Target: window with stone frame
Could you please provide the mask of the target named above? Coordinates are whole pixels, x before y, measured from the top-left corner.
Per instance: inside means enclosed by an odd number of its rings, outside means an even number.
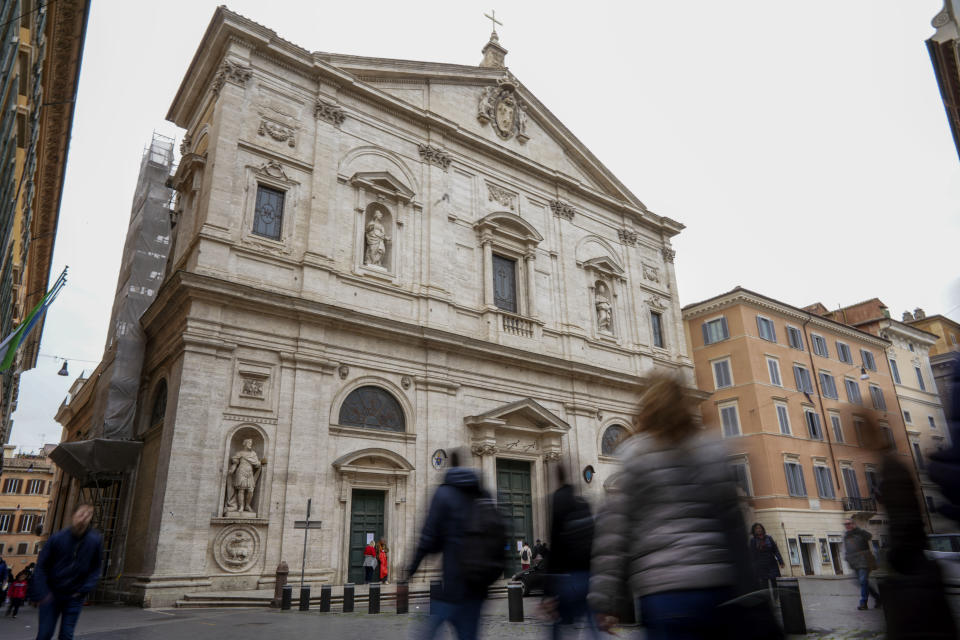
[[[0,512],[0,533],[9,533],[12,531],[14,518],[14,513],[10,512]]]
[[[8,493],[15,494],[21,492],[23,482],[22,479],[14,478],[8,478],[4,480],[3,487],[3,493]]]
[[[341,405],[339,413],[339,424],[343,426],[350,426],[383,431],[400,432],[405,432],[405,417],[401,405],[393,395],[381,387],[369,385],[357,388],[350,393]]]
[[[818,464],[814,463],[814,474],[818,490],[819,498],[832,499],[836,497],[832,479],[832,475],[829,468],[824,464]]]
[[[784,462],[785,473],[789,495],[795,497],[807,497],[807,492],[801,464],[797,460],[789,459]]]
[[[285,191],[259,184],[258,183],[252,232],[256,235],[274,240],[280,240],[282,235],[282,228]]]
[[[516,272],[517,261],[494,253],[492,257],[493,265],[493,281],[494,303],[497,308],[516,314],[518,310],[517,299],[517,285]]]
[[[604,432],[601,444],[601,454],[605,456],[611,456],[615,455],[616,450],[623,441],[628,437],[630,433],[628,429],[621,425],[615,424],[608,427]]]
[[[32,479],[27,482],[26,494],[31,495],[38,495],[43,493],[45,481],[40,479]]]
[[[651,323],[651,330],[654,347],[664,348],[665,344],[663,330],[663,324],[662,313],[657,311],[650,311]]]

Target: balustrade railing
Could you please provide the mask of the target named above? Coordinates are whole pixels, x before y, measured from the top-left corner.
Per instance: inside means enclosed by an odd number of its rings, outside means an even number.
[[[507,333],[524,337],[532,338],[534,335],[534,330],[532,322],[520,316],[501,312],[502,324],[502,330]]]

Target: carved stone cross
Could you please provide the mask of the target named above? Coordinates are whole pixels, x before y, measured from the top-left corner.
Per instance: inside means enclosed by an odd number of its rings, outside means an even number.
[[[484,13],[484,17],[490,19],[492,23],[492,30],[495,35],[496,32],[496,25],[503,26],[503,23],[499,21],[495,18],[495,10],[492,10],[490,15]]]

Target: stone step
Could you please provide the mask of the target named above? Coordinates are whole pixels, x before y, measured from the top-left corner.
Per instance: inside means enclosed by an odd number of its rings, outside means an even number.
[[[256,608],[269,607],[273,596],[265,595],[246,595],[242,593],[232,594],[205,594],[201,592],[185,594],[182,599],[176,601],[175,608]],[[506,585],[494,585],[488,591],[488,598],[506,598]],[[424,602],[429,600],[429,590],[423,590],[410,591],[409,596],[410,601]],[[368,601],[367,593],[356,593],[354,599],[356,609],[360,611],[360,604],[366,605]],[[319,589],[311,591],[310,607],[319,606],[321,597]],[[395,601],[396,597],[395,590],[381,594],[381,603]],[[343,598],[341,594],[331,594],[331,606],[336,605],[342,607]],[[295,588],[292,600],[292,607],[297,608],[299,600],[298,593]]]

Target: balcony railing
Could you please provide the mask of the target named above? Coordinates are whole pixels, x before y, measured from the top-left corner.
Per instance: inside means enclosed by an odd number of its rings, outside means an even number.
[[[524,337],[532,338],[534,335],[534,330],[532,322],[520,316],[505,313],[501,311],[502,325],[502,330],[507,333]]]
[[[876,500],[872,498],[846,497],[842,499],[843,501],[843,507],[845,511],[870,512],[876,512]]]

